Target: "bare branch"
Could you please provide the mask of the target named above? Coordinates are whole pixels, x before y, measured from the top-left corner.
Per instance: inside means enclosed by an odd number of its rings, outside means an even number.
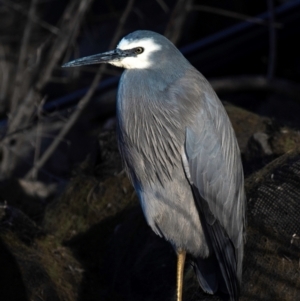
[[[170,9],[169,8],[166,3],[162,0],[156,0],[156,1],[165,13],[168,13]]]
[[[0,84],[0,108],[4,107],[4,106],[3,102],[6,96],[8,88],[9,78],[9,67],[7,66],[6,57],[6,53],[5,49],[1,44],[0,47],[0,71],[1,75]],[[1,114],[2,112],[2,110],[0,110]]]
[[[33,27],[32,16],[34,16],[35,15],[36,7],[38,0],[32,0],[31,3],[28,15],[28,19],[24,32],[22,39],[17,70],[14,86],[14,89],[13,94],[11,100],[11,112],[13,115],[17,107],[20,95],[22,95],[22,91],[24,72],[26,66],[25,62],[27,54],[30,35]]]
[[[191,5],[192,7],[193,0],[178,0],[174,8],[169,21],[167,25],[165,30],[164,35],[175,44],[177,43],[181,35],[182,29],[187,15],[190,10]]]
[[[16,3],[12,1],[2,0],[0,2],[9,8],[12,9],[25,16],[26,16],[31,19],[31,21],[37,24],[43,28],[47,30],[53,34],[57,35],[59,32],[59,28],[56,27],[38,18],[37,16],[28,14],[27,15],[27,11],[23,6]]]
[[[283,95],[292,99],[300,104],[300,88],[298,84],[288,81],[289,80],[275,78],[270,82],[266,77],[260,76],[246,76],[231,77],[209,80],[214,89],[218,94],[225,93],[236,93],[240,91],[269,91]]]
[[[32,166],[32,162],[23,157],[25,156],[19,154],[16,150],[8,145],[4,145],[3,150],[5,149],[6,150],[12,153],[14,153],[15,156],[19,158],[19,160],[23,162],[25,164],[29,166]],[[59,182],[63,182],[64,180],[65,179],[61,178],[60,177],[53,174],[42,168],[38,170],[43,173],[45,175],[54,180]],[[2,180],[2,177],[1,178]]]
[[[84,109],[88,103],[91,97],[95,91],[102,76],[104,71],[108,67],[105,65],[101,65],[87,93],[79,102],[76,109],[68,121],[64,126],[56,138],[44,153],[38,162],[34,166],[26,175],[25,178],[30,178],[32,174],[36,173],[47,161],[51,156],[61,141],[70,130],[78,119]],[[129,0],[125,9],[121,17],[117,28],[110,44],[110,48],[116,45],[122,33],[123,27],[128,16],[131,10],[135,0]]]
[[[84,14],[93,0],[75,0],[70,2],[69,6],[66,9],[62,18],[60,34],[57,37],[50,51],[43,70],[39,70],[39,77],[35,87],[30,88],[24,99],[19,105],[16,112],[12,117],[9,124],[8,133],[14,132],[21,126],[23,127],[28,121],[32,115],[35,109],[34,105],[40,101],[39,91],[48,83],[52,73],[60,58],[70,42],[75,38],[75,34],[78,30],[78,26],[81,24]]]
[[[267,77],[270,82],[273,79],[275,70],[276,60],[276,43],[277,39],[276,34],[276,30],[273,24],[275,24],[275,16],[274,9],[273,0],[267,0],[269,13],[269,51],[268,66]]]
[[[62,56],[69,44],[73,41],[75,37],[82,20],[87,10],[93,1],[94,0],[79,0],[75,1],[71,1],[69,6],[66,10],[62,19],[61,31],[51,49],[49,53],[48,60],[47,64],[42,72],[40,77],[36,85],[36,88],[39,92],[47,83],[52,74],[53,70]]]
[[[40,90],[48,83],[52,73],[59,60],[68,46],[75,38],[86,11],[93,0],[75,0],[70,1],[64,12],[60,25],[61,29],[52,46],[48,54],[47,58],[43,59],[43,64],[35,64],[34,69],[28,72],[28,76],[23,78],[25,82],[21,86],[27,88],[27,95],[24,90],[22,96],[22,100],[16,108],[15,112],[10,117],[6,137],[5,136],[1,142],[2,156],[0,178],[4,178],[9,177],[15,168],[19,158],[10,150],[12,149],[8,147],[13,140],[15,150],[16,149],[20,149],[24,142],[24,138],[22,135],[12,136],[10,134],[18,131],[18,129],[27,125],[30,121],[36,110],[36,105],[41,101]],[[28,86],[35,80],[36,82],[35,86]]]
[[[36,162],[37,162],[40,155],[42,135],[42,129],[43,125],[41,121],[42,116],[42,112],[44,104],[45,104],[46,98],[44,98],[40,103],[38,107],[37,114],[38,122],[37,120],[36,135],[35,147],[34,156],[34,166]],[[37,179],[38,172],[36,169],[36,172],[33,172],[31,177],[33,181]]]
[[[235,12],[219,8],[209,6],[205,5],[195,5],[190,7],[191,10],[195,10],[200,11],[211,13],[223,16],[237,19],[261,25],[268,26],[269,26],[269,22],[259,18],[250,16]],[[278,28],[282,28],[283,26],[282,24],[278,23],[273,23],[272,26]]]

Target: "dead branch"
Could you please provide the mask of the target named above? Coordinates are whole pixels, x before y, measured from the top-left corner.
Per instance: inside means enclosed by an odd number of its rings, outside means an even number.
[[[25,82],[29,83],[28,82],[23,80],[25,71],[26,65],[25,61],[27,57],[28,47],[30,37],[33,27],[32,16],[34,16],[36,11],[36,7],[38,2],[38,0],[32,0],[30,6],[29,12],[28,15],[28,19],[24,32],[22,39],[19,57],[16,75],[14,86],[14,88],[11,100],[11,106],[10,111],[13,115],[18,105],[20,95],[23,95],[23,89]]]
[[[70,43],[71,45],[73,40],[74,41],[79,28],[84,17],[86,12],[90,6],[93,0],[78,0],[76,1],[71,1],[69,10],[68,8],[65,13],[62,20],[61,31],[51,49],[48,58],[47,63],[36,85],[36,89],[39,91],[47,84],[50,77],[55,67]]]
[[[268,91],[280,94],[290,98],[300,103],[300,89],[298,84],[287,81],[289,80],[275,78],[270,82],[266,77],[262,76],[240,76],[236,77],[232,77],[216,79],[209,80],[214,89],[218,94],[227,93],[234,93],[242,91]]]
[[[156,0],[156,1],[165,13],[168,13],[169,12],[169,8],[167,4],[162,0]]]
[[[42,114],[44,103],[45,105],[46,98],[44,98],[40,103],[38,107],[37,113],[38,123],[37,121],[36,134],[35,148],[34,157],[34,164],[38,161],[40,154],[41,149],[42,133],[42,125],[43,127],[42,120]],[[37,171],[32,174],[32,178],[35,180],[37,179],[37,175],[38,175]]]
[[[243,14],[223,9],[205,5],[195,5],[190,7],[191,10],[202,11],[204,12],[211,13],[219,15],[236,19],[241,20],[252,23],[259,24],[257,25],[269,26],[269,22],[259,18],[250,16]],[[276,22],[272,23],[272,27],[278,28],[282,28],[284,26],[280,23],[274,23]]]
[[[3,101],[5,100],[7,94],[9,79],[9,75],[8,68],[6,59],[5,61],[6,55],[6,51],[4,46],[0,45],[0,57],[4,59],[0,59],[0,71],[1,75],[0,86],[0,111],[2,114],[2,110],[4,107]]]
[[[1,0],[1,3],[11,9],[16,11],[21,14],[28,17],[33,22],[37,24],[43,28],[47,30],[53,34],[57,35],[59,32],[59,28],[56,27],[42,20],[36,16],[34,15],[27,14],[26,9],[21,5],[14,2],[5,0]]]
[[[268,66],[267,77],[270,82],[273,79],[276,65],[276,40],[277,42],[276,32],[275,28],[273,24],[275,23],[275,17],[273,0],[267,0],[268,7],[269,13],[269,51]]]
[[[35,86],[30,89],[29,90],[25,98],[18,107],[15,115],[11,118],[8,130],[8,134],[17,130],[21,126],[23,127],[28,121],[32,115],[35,109],[35,104],[39,103],[41,98],[39,93],[48,82],[55,67],[70,42],[75,39],[76,34],[83,18],[84,14],[93,0],[78,0],[76,1],[71,1],[69,5],[66,9],[62,18],[61,25],[61,29],[60,33],[55,40],[47,58],[46,59],[46,64],[40,69],[42,69],[39,73],[39,77]],[[38,69],[39,65],[35,68]]]
[[[47,161],[51,156],[61,141],[70,130],[78,119],[84,109],[88,103],[91,97],[95,91],[102,76],[107,66],[105,65],[101,65],[98,71],[95,76],[93,81],[87,93],[79,102],[76,109],[58,135],[41,157],[34,165],[32,169],[27,173],[25,177],[26,179],[31,178],[33,174],[37,172]],[[110,48],[114,47],[120,38],[122,33],[123,27],[128,16],[131,10],[135,0],[129,0],[125,9],[121,17],[118,25],[109,47]]]
[[[10,134],[27,125],[33,116],[37,106],[41,100],[40,92],[49,81],[52,73],[59,60],[70,43],[75,39],[77,32],[86,12],[93,0],[74,0],[69,3],[65,10],[60,23],[61,30],[57,36],[51,38],[55,39],[47,57],[40,64],[36,64],[28,74],[23,80],[27,83],[27,94],[24,95],[22,101],[20,101],[14,113],[10,115],[9,123],[6,137],[1,142],[2,151],[1,170],[1,178],[6,178],[11,174],[20,158],[14,154],[21,149],[25,139],[24,135],[12,136]],[[32,86],[30,86],[30,82],[35,82]],[[11,141],[13,141],[13,146],[11,145]],[[12,149],[16,150],[13,153]],[[36,76],[36,81],[34,81]]]
[[[190,10],[191,5],[192,7],[193,0],[178,0],[174,8],[169,21],[167,25],[165,30],[164,35],[175,44],[177,43],[181,35],[182,29],[187,16]]]

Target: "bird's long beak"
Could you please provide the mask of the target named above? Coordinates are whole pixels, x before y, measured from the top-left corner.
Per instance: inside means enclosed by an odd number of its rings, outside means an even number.
[[[114,50],[103,53],[85,57],[74,60],[64,64],[62,67],[75,67],[85,65],[97,64],[102,63],[109,63],[115,61],[117,61],[127,56],[126,52],[119,49]]]

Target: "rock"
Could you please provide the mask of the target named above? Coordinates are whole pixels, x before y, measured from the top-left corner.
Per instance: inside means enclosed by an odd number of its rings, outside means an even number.
[[[53,202],[42,210],[42,220],[35,220],[30,208],[35,212],[34,201],[37,194],[32,193],[32,205],[23,206],[24,210],[16,206],[24,201],[4,204],[0,207],[0,252],[4,261],[0,276],[6,286],[0,293],[0,300],[47,300],[51,301],[100,300],[104,301],[175,300],[176,256],[170,244],[154,234],[146,223],[133,188],[122,169],[114,132],[110,132],[100,136],[100,157],[86,160],[78,170],[60,198]],[[248,199],[248,222],[241,301],[287,301],[296,300],[300,290],[299,264],[300,250],[300,215],[300,150],[294,147],[296,135],[292,130],[288,139],[281,127],[270,129],[269,124],[254,114],[230,106],[231,116],[234,126],[241,125],[237,137],[245,157],[253,137],[259,148],[255,153],[261,156],[274,155],[276,159],[246,179],[246,188]],[[187,263],[185,270],[184,291],[184,300],[221,300],[219,296],[210,296],[203,293],[200,288],[191,266]],[[281,153],[294,148],[295,149],[281,156]],[[21,194],[15,194],[22,199],[26,197]],[[13,287],[21,288],[17,294]],[[251,161],[243,160],[246,164]]]

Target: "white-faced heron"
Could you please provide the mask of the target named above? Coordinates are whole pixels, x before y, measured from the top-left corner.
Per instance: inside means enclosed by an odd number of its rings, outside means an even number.
[[[183,272],[186,253],[190,253],[200,286],[206,293],[213,294],[218,291],[229,296],[231,301],[238,301],[242,270],[243,249],[245,233],[245,207],[244,180],[239,148],[231,124],[223,106],[208,81],[190,64],[173,44],[162,35],[149,31],[135,31],[122,39],[115,50],[75,60],[64,65],[64,68],[90,64],[106,63],[125,68],[119,83],[117,102],[117,127],[119,148],[128,174],[138,195],[146,220],[156,234],[163,237],[172,244],[178,255],[177,274],[177,300],[182,301]]]

